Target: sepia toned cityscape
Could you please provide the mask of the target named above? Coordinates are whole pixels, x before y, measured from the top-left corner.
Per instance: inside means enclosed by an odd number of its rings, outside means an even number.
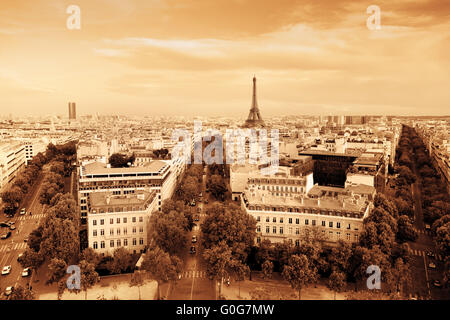
[[[270,302],[239,309],[239,301],[312,300],[448,300],[450,296],[450,137],[450,2],[434,0],[358,1],[281,0],[277,1],[225,0],[75,0],[15,1],[5,0],[0,3],[0,238],[0,300],[179,300],[184,301],[231,300],[237,303],[213,309],[204,305],[178,304],[173,315],[271,315],[279,306]]]

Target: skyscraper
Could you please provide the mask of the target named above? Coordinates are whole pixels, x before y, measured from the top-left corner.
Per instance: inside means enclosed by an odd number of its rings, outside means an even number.
[[[73,102],[69,102],[69,106],[68,104],[69,110],[69,120],[75,120],[76,118],[76,104]]]

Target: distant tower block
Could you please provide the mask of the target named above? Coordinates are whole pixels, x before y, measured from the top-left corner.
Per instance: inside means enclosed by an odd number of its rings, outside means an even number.
[[[73,102],[69,102],[69,120],[75,120],[76,118],[76,104]]]
[[[248,118],[245,123],[244,127],[250,128],[251,127],[264,127],[265,125],[260,114],[260,111],[257,103],[256,90],[256,77],[253,77],[253,88],[252,105],[249,113]]]

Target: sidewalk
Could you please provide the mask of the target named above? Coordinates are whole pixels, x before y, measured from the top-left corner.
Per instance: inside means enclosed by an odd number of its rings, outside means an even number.
[[[130,287],[130,274],[102,277],[99,283],[87,290],[87,300],[139,300],[139,287]],[[156,281],[146,280],[144,285],[140,287],[141,300],[155,300],[157,296],[157,285]],[[57,300],[57,288],[55,284],[51,286],[47,286],[46,292],[38,293],[36,298],[39,300]],[[74,293],[66,290],[60,300],[85,300],[85,292]]]
[[[267,292],[272,293],[271,298],[269,299],[278,300],[280,299],[285,300],[298,300],[298,293],[294,290],[291,287],[287,281],[278,278],[265,280],[256,275],[252,275],[252,281],[248,280],[240,282],[240,296],[239,293],[239,283],[235,281],[231,282],[230,286],[228,286],[224,283],[222,290],[222,295],[228,300],[251,300],[252,298],[250,293],[256,289],[263,289]],[[301,292],[301,300],[334,300],[334,293],[323,284],[320,283],[315,286],[313,285],[304,288]],[[336,294],[336,300],[346,300],[346,296],[344,292]]]

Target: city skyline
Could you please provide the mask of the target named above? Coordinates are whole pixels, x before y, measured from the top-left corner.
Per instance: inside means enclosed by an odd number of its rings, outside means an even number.
[[[251,80],[254,74],[258,79],[259,107],[265,119],[277,115],[381,114],[392,115],[448,115],[450,95],[447,89],[450,71],[450,63],[448,55],[450,31],[447,15],[450,11],[450,5],[433,0],[389,2],[376,1],[381,11],[381,30],[369,30],[366,24],[368,3],[349,1],[325,1],[318,4],[314,1],[283,1],[256,4],[250,1],[97,1],[46,1],[38,3],[3,1],[0,5],[0,41],[3,45],[0,54],[0,109],[15,115],[67,114],[67,101],[76,101],[78,115],[97,113],[101,114],[182,115],[228,116],[245,118],[251,105]],[[81,30],[69,30],[66,25],[68,5],[79,5],[81,18]]]

